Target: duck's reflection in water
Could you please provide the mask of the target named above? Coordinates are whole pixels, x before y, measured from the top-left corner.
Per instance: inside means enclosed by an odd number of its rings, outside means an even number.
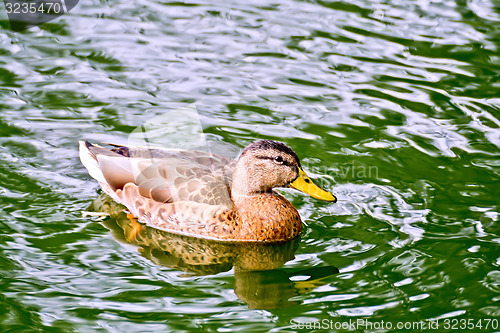
[[[94,200],[88,210],[95,212],[104,212],[110,215],[103,222],[117,240],[138,246],[139,253],[146,258],[156,264],[176,269],[185,272],[183,276],[210,275],[228,271],[234,266],[235,288],[236,295],[252,309],[273,309],[300,303],[289,299],[307,293],[313,289],[327,283],[325,278],[338,273],[338,269],[332,266],[312,268],[298,271],[278,269],[288,261],[294,259],[294,254],[301,239],[296,238],[289,242],[278,244],[246,243],[233,243],[201,239],[173,234],[140,224],[124,212],[124,207],[116,203],[108,195],[104,194]],[[295,277],[304,277],[306,280],[294,281]]]

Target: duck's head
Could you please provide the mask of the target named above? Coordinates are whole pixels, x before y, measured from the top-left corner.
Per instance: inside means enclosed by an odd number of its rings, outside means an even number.
[[[317,199],[334,202],[337,200],[333,194],[318,187],[312,181],[302,169],[298,156],[291,148],[280,142],[268,140],[257,140],[249,145],[242,151],[235,168],[233,176],[233,183],[232,190],[233,196],[240,196],[255,195],[261,193],[269,192],[276,187],[291,187],[303,192]]]

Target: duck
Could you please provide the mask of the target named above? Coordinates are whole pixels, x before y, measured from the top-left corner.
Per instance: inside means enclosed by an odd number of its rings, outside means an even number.
[[[277,192],[275,188],[292,188],[305,193],[316,199],[335,203],[337,199],[332,193],[317,186],[303,170],[298,156],[290,147],[278,141],[260,139],[247,145],[236,159],[200,150],[182,150],[110,144],[110,148],[84,141],[79,142],[79,158],[93,179],[97,180],[103,191],[118,203],[123,205],[132,217],[148,226],[174,234],[221,241],[277,243],[291,241],[302,233],[302,221],[296,208],[283,196]]]

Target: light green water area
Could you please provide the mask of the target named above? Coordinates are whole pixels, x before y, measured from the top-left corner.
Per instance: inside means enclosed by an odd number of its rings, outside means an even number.
[[[499,331],[500,303],[500,7],[495,0],[430,1],[426,0],[388,1],[380,0],[326,1],[318,0],[176,1],[81,1],[72,11],[56,20],[22,32],[11,32],[4,7],[0,6],[0,297],[0,332],[183,332],[198,331],[293,332],[310,322],[328,324],[321,329],[335,331],[335,326],[362,319],[375,323],[390,322],[393,328],[373,327],[372,331],[401,332],[396,323],[439,321],[439,331],[446,331],[445,322],[478,332]],[[301,239],[281,246],[243,247],[205,243],[177,237],[145,227],[134,235],[129,220],[117,209],[110,217],[82,216],[82,212],[99,205],[115,209],[78,160],[78,140],[124,143],[136,127],[173,109],[196,104],[207,139],[240,149],[257,138],[280,140],[295,149],[310,176],[339,197],[337,204],[322,202],[292,190],[282,191],[299,211],[305,224]]]

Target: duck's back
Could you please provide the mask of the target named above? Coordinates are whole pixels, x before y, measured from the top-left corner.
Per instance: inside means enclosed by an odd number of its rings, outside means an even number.
[[[223,205],[230,208],[232,204],[228,190],[231,186],[232,168],[232,160],[219,155],[210,154],[205,152],[181,151],[174,151],[159,149],[149,149],[133,147],[118,146],[110,150],[87,142],[80,142],[80,157],[92,177],[98,180],[105,191],[113,197],[115,192],[122,189],[128,184],[133,184],[137,186],[140,195],[158,202],[169,203],[183,201],[189,201],[214,205]]]

